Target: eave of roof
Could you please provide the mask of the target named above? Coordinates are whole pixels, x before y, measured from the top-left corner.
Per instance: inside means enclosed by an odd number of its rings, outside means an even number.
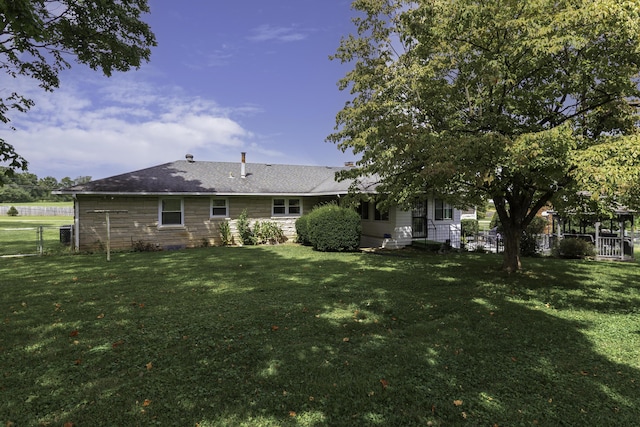
[[[336,174],[344,167],[307,166],[247,163],[242,168],[240,163],[224,162],[207,162],[178,161],[97,180],[52,192],[53,194],[90,195],[149,196],[319,196],[348,194],[352,181],[335,181]],[[374,192],[375,186],[370,184],[362,188],[366,192]]]

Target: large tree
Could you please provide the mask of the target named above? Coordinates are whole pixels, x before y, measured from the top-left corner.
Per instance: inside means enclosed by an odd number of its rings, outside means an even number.
[[[41,88],[50,92],[59,86],[59,71],[70,67],[72,58],[109,77],[114,71],[126,71],[140,66],[143,61],[148,61],[151,53],[150,48],[156,45],[155,37],[148,25],[141,20],[141,14],[150,12],[146,0],[0,0],[0,69],[10,77],[25,76],[36,80]],[[5,80],[6,87],[0,93],[0,122],[10,123],[10,111],[26,112],[33,105],[33,101],[11,89],[10,81]],[[0,164],[5,164],[7,173],[27,168],[27,161],[7,142],[0,138]]]
[[[520,236],[539,210],[549,203],[565,204],[582,191],[588,191],[594,201],[602,201],[601,194],[618,196],[631,187],[628,180],[638,176],[639,145],[636,133],[636,103],[640,94],[637,79],[640,68],[640,1],[610,0],[354,0],[352,7],[359,13],[354,20],[357,32],[343,39],[334,58],[355,65],[340,82],[341,89],[351,90],[352,98],[338,114],[336,131],[327,139],[361,156],[355,167],[344,172],[342,178],[380,177],[379,191],[389,194],[389,200],[410,207],[417,196],[431,192],[447,198],[459,206],[470,206],[491,197],[504,229],[505,247],[503,268],[509,271],[521,269],[519,253]]]

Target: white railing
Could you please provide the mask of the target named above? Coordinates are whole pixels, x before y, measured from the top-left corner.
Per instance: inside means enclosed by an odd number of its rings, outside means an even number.
[[[619,258],[623,257],[624,253],[623,248],[623,239],[619,237],[599,237],[597,244],[597,255],[601,257],[610,258]]]

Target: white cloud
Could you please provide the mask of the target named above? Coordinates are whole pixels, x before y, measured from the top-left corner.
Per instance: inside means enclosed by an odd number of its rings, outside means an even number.
[[[179,88],[157,88],[125,78],[102,80],[99,86],[84,86],[68,84],[51,94],[27,87],[19,90],[34,99],[36,106],[25,114],[13,114],[13,123],[17,131],[0,130],[0,137],[13,145],[17,151],[29,161],[29,170],[41,177],[52,175],[56,177],[88,175],[98,178],[184,158],[185,153],[192,153],[198,158],[210,160],[233,160],[255,138],[254,134],[232,118],[236,114],[234,109],[221,107],[212,101],[183,95]],[[255,106],[246,106],[237,111],[240,116],[260,110]]]
[[[283,42],[291,42],[303,40],[307,38],[307,34],[294,28],[273,26],[266,24],[258,27],[252,30],[252,35],[246,38],[249,39],[247,40],[260,42],[273,40]]]

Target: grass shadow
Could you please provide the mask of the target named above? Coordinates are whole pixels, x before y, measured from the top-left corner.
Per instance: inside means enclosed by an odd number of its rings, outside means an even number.
[[[499,260],[492,255],[407,253],[394,258],[360,253],[326,254],[291,245],[278,247],[212,248],[166,253],[116,254],[108,264],[100,256],[58,257],[12,260],[2,266],[0,377],[0,389],[11,397],[0,404],[0,420],[18,425],[75,423],[97,425],[129,424],[216,425],[555,425],[625,425],[640,418],[638,348],[640,324],[622,303],[638,299],[638,269],[554,260],[535,260],[522,274],[510,275],[495,272]],[[600,283],[598,276],[612,277],[614,281]],[[607,304],[611,311],[598,310]]]

